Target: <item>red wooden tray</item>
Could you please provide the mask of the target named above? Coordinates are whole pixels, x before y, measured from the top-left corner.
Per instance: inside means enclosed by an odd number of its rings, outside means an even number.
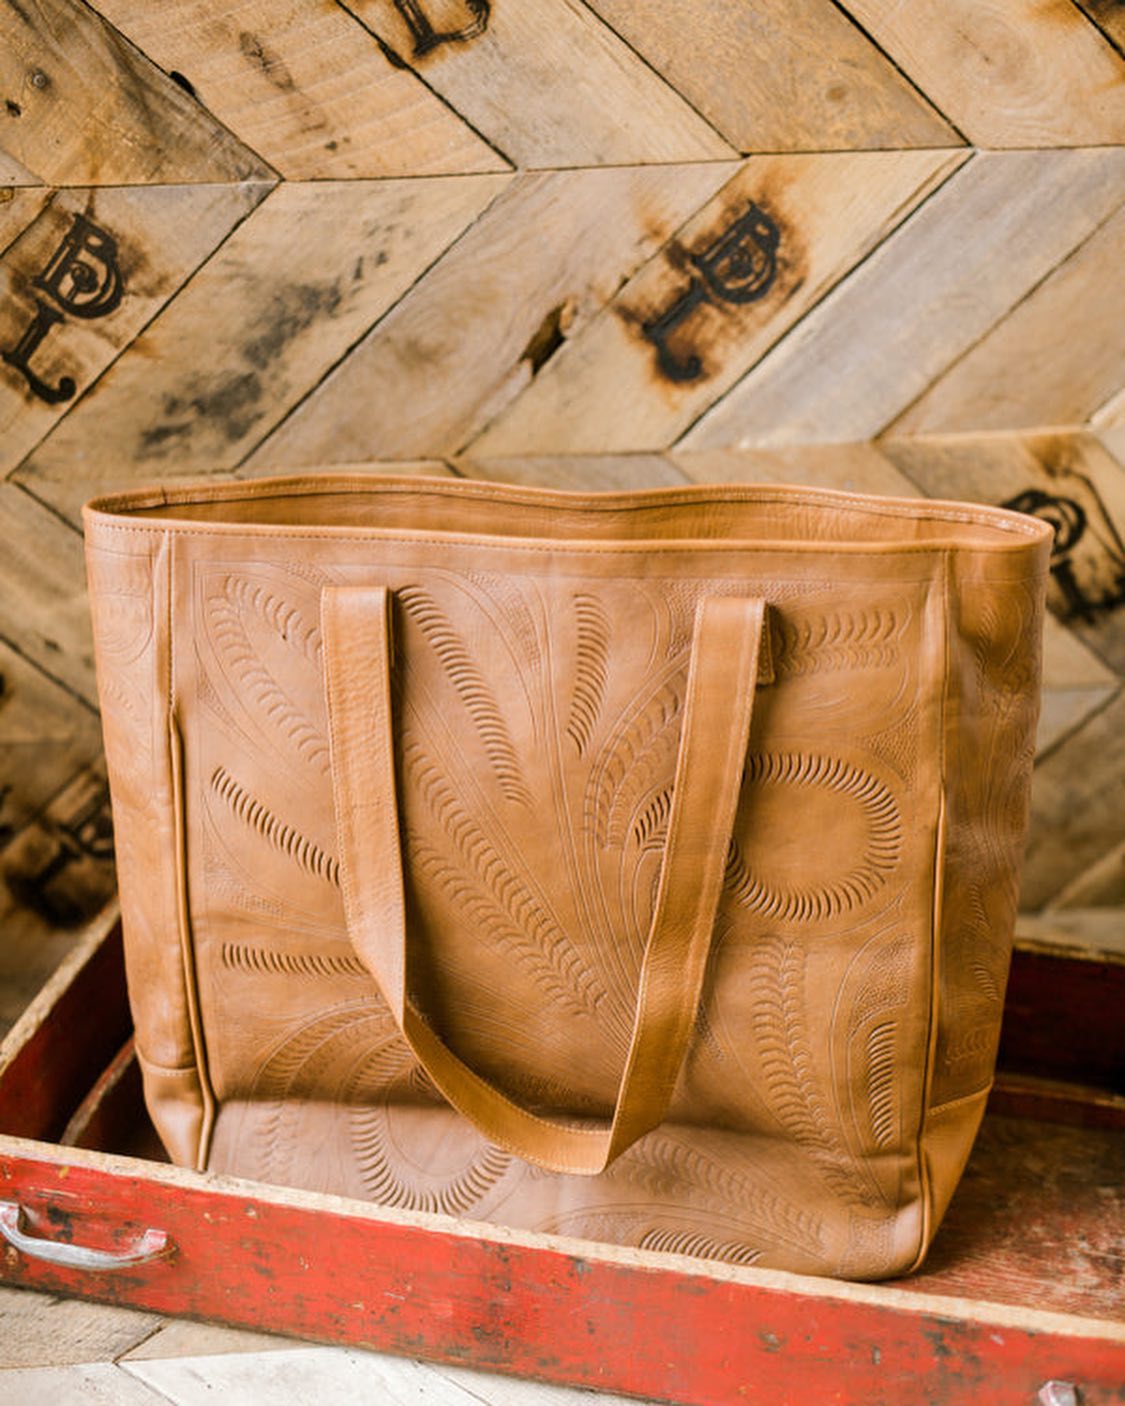
[[[1001,1082],[972,1160],[923,1273],[887,1285],[853,1285],[527,1233],[182,1171],[164,1163],[144,1114],[131,1049],[117,916],[110,912],[91,928],[0,1049],[0,1280],[30,1288],[678,1402],[890,1406],[1125,1403],[1125,1325],[1122,1321],[1124,1101],[1106,1086],[1120,1066],[1123,965],[1100,969],[1096,999],[1082,1011],[1090,1059],[1076,1058],[1072,1041],[1056,1061],[1042,1055],[1042,1008],[1092,974],[1058,956],[1041,979],[1032,970],[1051,954],[1024,954],[1013,972],[1012,994],[1022,1014],[1005,1038],[1005,1060],[1016,1072]],[[1101,1034],[1089,1029],[1109,1013]]]

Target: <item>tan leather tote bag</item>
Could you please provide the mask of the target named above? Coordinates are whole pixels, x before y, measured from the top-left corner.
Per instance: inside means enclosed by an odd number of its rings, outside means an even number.
[[[1012,935],[1038,699],[1041,621],[1051,531],[1040,521],[985,507],[770,487],[721,487],[578,495],[462,482],[333,475],[136,492],[91,503],[85,514],[101,698],[117,839],[130,987],[149,1109],[173,1159],[182,1164],[456,1216],[717,1259],[863,1279],[901,1273],[920,1263],[964,1165],[990,1089]]]

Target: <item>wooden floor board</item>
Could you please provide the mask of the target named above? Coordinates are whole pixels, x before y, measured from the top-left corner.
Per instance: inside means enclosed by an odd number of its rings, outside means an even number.
[[[15,1369],[52,1367],[99,1362],[110,1363],[148,1340],[164,1320],[159,1315],[131,1309],[113,1308],[78,1300],[72,1300],[0,1286],[0,1375]]]

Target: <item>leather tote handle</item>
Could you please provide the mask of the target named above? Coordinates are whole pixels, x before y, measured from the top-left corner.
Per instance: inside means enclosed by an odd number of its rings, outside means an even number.
[[[697,610],[668,832],[653,915],[643,958],[633,1030],[611,1124],[607,1127],[579,1127],[545,1119],[518,1105],[465,1064],[439,1037],[407,997],[408,948],[391,716],[391,592],[384,587],[327,587],[322,594],[322,623],[334,793],[346,920],[353,947],[374,977],[408,1045],[445,1098],[490,1141],[535,1164],[560,1172],[594,1175],[664,1119],[695,1022],[744,769],[765,621],[765,601],[756,598],[710,597]]]

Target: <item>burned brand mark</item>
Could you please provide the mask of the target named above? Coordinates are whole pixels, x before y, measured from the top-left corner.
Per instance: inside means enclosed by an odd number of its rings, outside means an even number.
[[[1063,618],[1093,624],[1098,616],[1125,606],[1125,543],[1092,485],[1086,482],[1091,501],[1085,505],[1074,498],[1055,495],[1037,488],[1026,489],[1001,505],[1006,508],[1039,517],[1053,526],[1055,535],[1050,562],[1051,575],[1062,597],[1060,612]]]
[[[45,292],[56,306],[36,295],[34,317],[14,347],[0,352],[0,358],[22,374],[34,396],[52,405],[72,398],[77,388],[73,378],[64,375],[54,386],[40,377],[31,367],[30,360],[52,327],[65,321],[64,313],[84,321],[102,317],[116,310],[124,294],[124,281],[118,262],[117,242],[112,235],[81,214],[73,215],[71,226],[39,274],[32,281],[32,287]]]
[[[413,55],[418,58],[446,43],[462,43],[478,37],[487,29],[491,13],[491,0],[457,0],[457,5],[450,7],[462,12],[463,23],[442,28],[447,22],[443,19],[435,23],[418,0],[392,0],[409,29],[413,40]]]
[[[659,370],[671,381],[691,382],[703,374],[702,360],[694,351],[679,355],[670,344],[675,334],[702,304],[746,305],[764,297],[775,283],[780,232],[777,223],[751,199],[744,212],[702,250],[687,256],[693,271],[688,287],[662,312],[642,324],[643,335],[655,345]]]

